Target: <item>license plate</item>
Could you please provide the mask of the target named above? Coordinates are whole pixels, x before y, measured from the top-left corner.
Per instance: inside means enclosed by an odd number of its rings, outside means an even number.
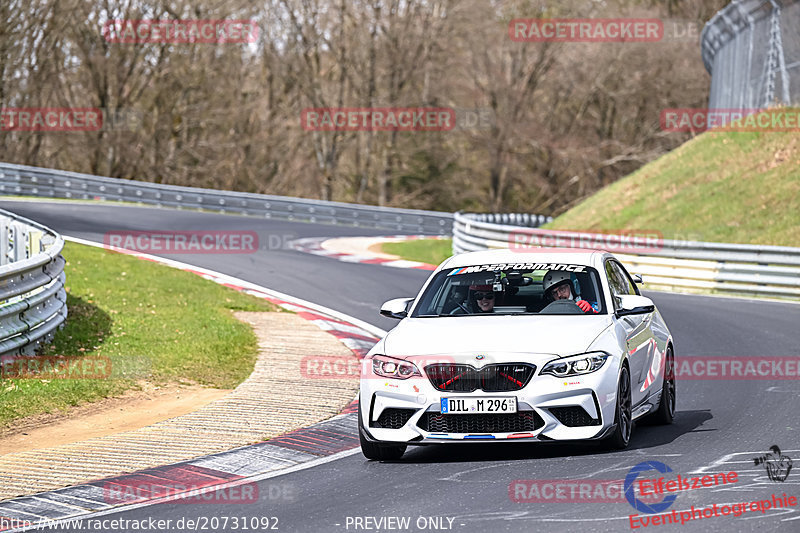
[[[462,414],[513,413],[517,413],[517,404],[516,397],[487,397],[483,398],[441,398],[441,414]]]

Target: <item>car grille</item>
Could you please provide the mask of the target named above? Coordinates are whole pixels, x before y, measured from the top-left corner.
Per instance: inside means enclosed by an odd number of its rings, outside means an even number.
[[[529,382],[536,369],[535,365],[524,363],[515,363],[511,364],[498,364],[488,365],[480,369],[476,369],[470,365],[462,364],[433,364],[425,367],[425,372],[433,386],[439,391],[454,392],[472,392],[478,389],[489,392],[504,392],[520,390]]]
[[[581,406],[571,406],[569,407],[557,407],[549,408],[549,410],[553,415],[557,419],[564,425],[569,427],[590,426],[600,425],[600,420],[592,418]]]
[[[434,364],[425,367],[425,372],[433,386],[438,390],[442,391],[459,392],[471,392],[477,389],[478,385],[478,376],[475,368],[469,365],[451,364]]]
[[[535,411],[521,411],[513,414],[444,414],[433,412],[428,412],[423,415],[418,423],[419,427],[426,431],[436,433],[508,433],[533,431],[543,426],[544,422]]]
[[[372,427],[376,427],[390,429],[399,429],[403,427],[414,414],[417,410],[413,409],[388,408],[383,410],[377,421],[373,421],[370,425]]]
[[[536,366],[525,364],[496,364],[485,367],[480,371],[481,389],[488,392],[501,392],[518,390],[524,387],[532,377],[535,371]]]

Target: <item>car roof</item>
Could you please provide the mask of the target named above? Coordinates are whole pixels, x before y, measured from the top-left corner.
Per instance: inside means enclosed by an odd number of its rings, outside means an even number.
[[[453,256],[440,265],[440,269],[490,264],[509,263],[513,264],[522,263],[560,263],[599,266],[605,256],[612,256],[609,252],[601,250],[585,249],[567,249],[543,248],[542,251],[534,250],[522,252],[508,249],[501,249],[463,253]]]

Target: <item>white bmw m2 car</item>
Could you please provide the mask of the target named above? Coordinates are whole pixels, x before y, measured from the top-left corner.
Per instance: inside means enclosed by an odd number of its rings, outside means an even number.
[[[382,306],[381,314],[401,321],[368,352],[361,378],[359,404],[359,430],[362,453],[369,459],[389,460],[401,458],[408,445],[498,441],[531,442],[574,440],[598,440],[617,450],[628,446],[634,421],[646,415],[656,423],[671,424],[675,408],[674,346],[670,332],[651,299],[641,296],[635,279],[610,252],[568,250],[522,253],[506,249],[456,255],[443,262],[431,275],[416,298],[391,299]]]

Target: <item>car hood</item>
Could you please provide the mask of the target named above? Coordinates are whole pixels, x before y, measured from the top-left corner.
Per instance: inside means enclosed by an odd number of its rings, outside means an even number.
[[[382,353],[394,357],[405,358],[423,355],[446,356],[466,355],[472,357],[478,354],[499,355],[505,353],[524,353],[566,356],[585,352],[596,338],[613,323],[609,315],[518,316],[470,316],[404,319],[383,340]],[[503,357],[495,357],[496,361],[501,361]]]

